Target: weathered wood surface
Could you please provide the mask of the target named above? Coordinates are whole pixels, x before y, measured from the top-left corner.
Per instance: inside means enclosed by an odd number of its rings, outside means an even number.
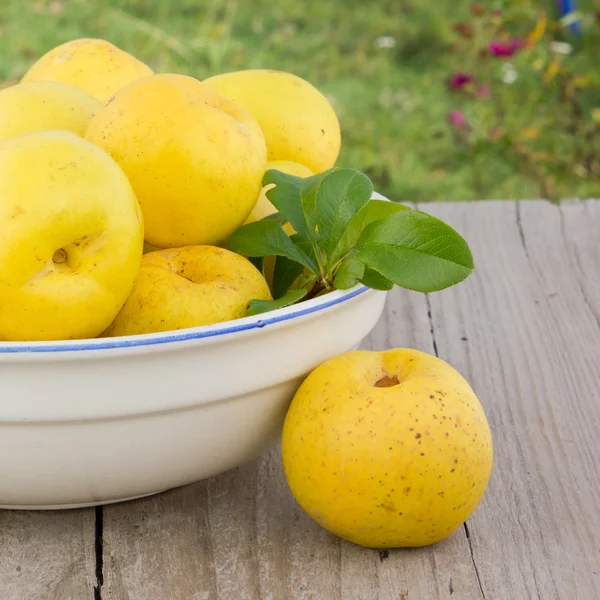
[[[93,509],[62,512],[17,512],[0,510],[0,600],[93,600],[94,588],[97,584],[95,552],[95,515]]]
[[[421,208],[451,223],[468,239],[476,259],[476,272],[465,283],[429,297],[400,290],[391,292],[383,319],[363,346],[370,348],[409,346],[436,353],[459,369],[471,382],[488,415],[495,442],[495,468],[485,497],[466,525],[435,547],[384,552],[359,548],[335,538],[307,518],[287,490],[277,448],[257,460],[218,477],[143,500],[103,508],[98,523],[93,510],[58,513],[0,513],[0,600],[322,600],[434,600],[440,598],[456,600],[592,600],[600,598],[600,201],[575,202],[556,207],[544,202],[506,202],[427,204]]]

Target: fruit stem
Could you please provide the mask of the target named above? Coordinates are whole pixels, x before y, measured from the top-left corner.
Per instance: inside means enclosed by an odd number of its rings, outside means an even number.
[[[393,387],[400,384],[400,382],[397,376],[390,376],[386,375],[378,380],[374,385],[379,388],[384,388]]]
[[[66,251],[62,248],[59,248],[59,249],[55,251],[52,258],[53,262],[59,264],[63,263],[67,261],[67,255]]]

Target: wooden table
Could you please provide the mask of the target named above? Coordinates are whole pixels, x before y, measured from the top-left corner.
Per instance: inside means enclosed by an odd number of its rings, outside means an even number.
[[[467,239],[475,252],[476,272],[463,284],[430,296],[399,290],[391,292],[384,315],[365,348],[408,346],[436,353],[460,370],[472,384],[487,412],[495,442],[495,467],[486,495],[468,523],[435,547],[384,552],[363,549],[337,539],[311,521],[297,505],[286,487],[277,448],[256,461],[212,479],[132,503],[64,512],[0,512],[0,600],[315,600],[358,599],[407,600],[447,598],[454,600],[594,600],[600,596],[600,201],[566,203],[559,207],[537,201],[518,203],[510,201],[424,205],[420,207],[453,224]]]

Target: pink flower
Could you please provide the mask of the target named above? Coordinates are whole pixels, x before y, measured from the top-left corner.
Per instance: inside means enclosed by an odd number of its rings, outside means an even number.
[[[487,98],[489,95],[489,88],[487,84],[481,84],[475,89],[474,93],[476,97],[481,98]]]
[[[462,88],[468,84],[473,82],[474,78],[470,75],[466,73],[458,72],[452,74],[449,79],[448,84],[451,89],[457,90]]]
[[[506,41],[498,41],[490,43],[488,49],[491,54],[497,57],[511,57],[519,50],[525,46],[525,42],[522,40],[517,38],[513,38]]]
[[[469,126],[466,120],[464,113],[461,111],[453,111],[449,113],[447,118],[450,124],[454,126],[458,130],[465,130],[469,128]]]

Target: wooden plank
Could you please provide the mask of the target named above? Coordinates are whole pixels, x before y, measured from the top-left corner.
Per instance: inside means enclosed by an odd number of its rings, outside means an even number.
[[[150,597],[208,599],[216,598],[309,600],[326,599],[430,600],[450,597],[454,600],[474,600],[481,596],[463,528],[435,547],[421,550],[398,550],[385,553],[363,549],[335,538],[307,517],[290,494],[282,470],[278,448],[260,459],[216,478],[158,496],[123,505],[107,506],[104,510],[104,563],[107,569],[102,598],[112,600],[145,600]],[[385,314],[364,347],[381,349],[395,346],[413,346],[431,352],[433,348],[425,296],[395,289],[391,295]]]
[[[441,357],[452,363],[470,380],[483,403],[491,423],[495,444],[495,469],[485,498],[469,523],[474,558],[486,597],[496,600],[523,598],[600,598],[600,560],[600,413],[598,406],[600,391],[600,331],[596,317],[600,308],[598,280],[598,223],[582,213],[576,220],[570,205],[560,209],[543,202],[517,204],[492,202],[467,205],[427,205],[426,210],[460,227],[473,247],[478,269],[469,283],[430,296],[436,344]],[[574,268],[574,253],[579,251],[580,271]],[[589,286],[587,297],[582,293],[582,286]]]
[[[584,202],[570,202],[561,204],[561,228],[565,241],[565,248],[574,274],[585,302],[594,316],[600,328],[600,304],[598,300],[600,293],[600,200],[588,200]]]
[[[93,600],[96,582],[94,541],[95,535],[94,509],[63,512],[36,512],[0,511],[0,599],[7,600]]]

